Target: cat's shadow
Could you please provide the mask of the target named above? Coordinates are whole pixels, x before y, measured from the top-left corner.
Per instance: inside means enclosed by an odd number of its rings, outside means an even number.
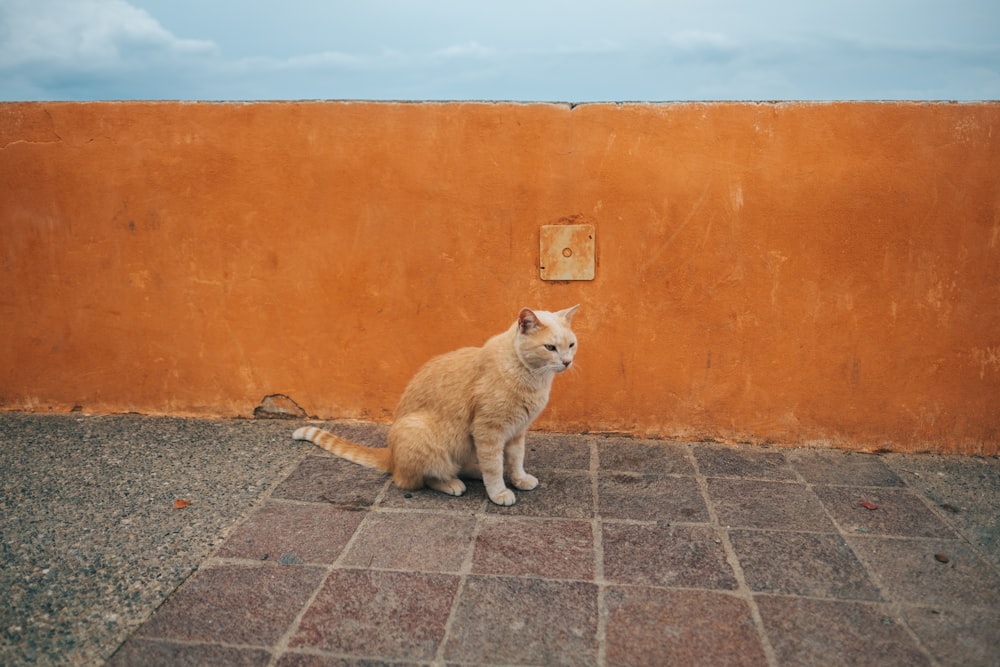
[[[379,503],[379,507],[385,507],[403,509],[428,509],[461,512],[465,513],[481,511],[485,503],[489,503],[485,487],[482,481],[477,479],[464,479],[466,486],[466,492],[461,496],[452,496],[426,487],[415,490],[403,490],[390,483]]]

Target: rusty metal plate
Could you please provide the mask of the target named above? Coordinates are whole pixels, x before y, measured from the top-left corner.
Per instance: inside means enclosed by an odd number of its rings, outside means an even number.
[[[593,280],[595,275],[595,230],[593,225],[584,224],[572,225],[543,225],[540,230],[540,277],[544,280]]]

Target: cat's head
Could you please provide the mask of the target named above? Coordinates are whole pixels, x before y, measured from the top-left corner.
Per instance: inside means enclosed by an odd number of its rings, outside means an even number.
[[[571,321],[579,305],[556,312],[538,311],[523,307],[518,317],[515,346],[519,358],[523,364],[533,372],[549,372],[560,373],[570,368],[577,350],[577,339],[571,328]]]

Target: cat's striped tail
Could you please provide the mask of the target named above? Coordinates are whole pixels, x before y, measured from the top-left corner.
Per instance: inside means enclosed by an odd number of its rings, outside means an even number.
[[[303,427],[296,430],[293,435],[294,440],[309,441],[335,455],[359,464],[385,472],[391,472],[390,450],[386,448],[377,448],[361,445],[347,440],[327,431],[314,427]]]

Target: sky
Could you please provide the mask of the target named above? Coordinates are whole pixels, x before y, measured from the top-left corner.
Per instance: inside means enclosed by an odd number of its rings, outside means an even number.
[[[307,0],[0,0],[0,100],[299,100],[303,99],[593,101],[785,100],[1000,100],[1000,0]]]

